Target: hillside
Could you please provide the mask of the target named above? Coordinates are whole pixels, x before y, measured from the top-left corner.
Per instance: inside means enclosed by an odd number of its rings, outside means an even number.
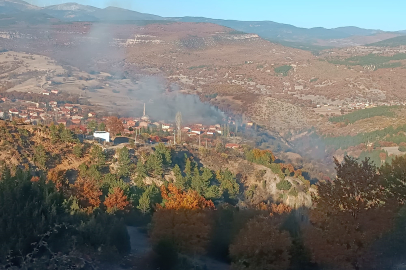
[[[365,45],[367,46],[380,47],[394,47],[405,46],[406,44],[406,36],[398,36],[400,37],[396,37],[389,39],[387,39],[382,41],[369,44]]]

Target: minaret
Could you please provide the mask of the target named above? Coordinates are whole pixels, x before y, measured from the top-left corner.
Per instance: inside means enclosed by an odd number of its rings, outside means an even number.
[[[146,114],[146,111],[145,102],[144,105],[143,116],[147,115]]]

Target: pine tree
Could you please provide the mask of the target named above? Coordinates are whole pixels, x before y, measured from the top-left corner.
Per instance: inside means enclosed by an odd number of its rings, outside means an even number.
[[[81,158],[83,154],[83,150],[81,145],[79,144],[78,144],[74,146],[73,149],[73,153],[77,158]]]
[[[176,187],[182,190],[186,190],[187,188],[186,178],[182,176],[182,173],[178,165],[179,164],[176,164],[173,169],[173,173],[175,177],[175,183],[174,183]]]
[[[119,150],[118,164],[119,166],[117,171],[119,176],[122,177],[128,177],[131,173],[133,170],[133,164],[132,164],[128,149],[125,147],[123,147],[123,148]]]
[[[99,167],[104,165],[105,163],[105,155],[102,148],[101,147],[97,145],[93,145],[93,146],[90,153],[91,157],[93,163]]]
[[[149,192],[147,191],[145,191],[141,196],[139,200],[139,203],[137,207],[143,214],[149,213],[151,209],[150,207],[151,201],[149,196]]]

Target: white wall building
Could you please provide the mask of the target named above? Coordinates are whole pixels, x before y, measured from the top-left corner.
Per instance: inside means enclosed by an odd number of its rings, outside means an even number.
[[[101,139],[104,142],[110,142],[110,133],[105,131],[95,131],[93,135],[94,139],[95,138]]]

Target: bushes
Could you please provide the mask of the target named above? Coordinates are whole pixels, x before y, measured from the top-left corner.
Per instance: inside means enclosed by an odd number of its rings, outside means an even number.
[[[280,74],[284,75],[282,76],[287,76],[289,72],[292,68],[290,65],[283,65],[285,66],[281,66],[274,68],[275,73]]]
[[[290,190],[292,186],[292,184],[287,180],[281,180],[280,182],[276,184],[277,189],[280,190]]]

